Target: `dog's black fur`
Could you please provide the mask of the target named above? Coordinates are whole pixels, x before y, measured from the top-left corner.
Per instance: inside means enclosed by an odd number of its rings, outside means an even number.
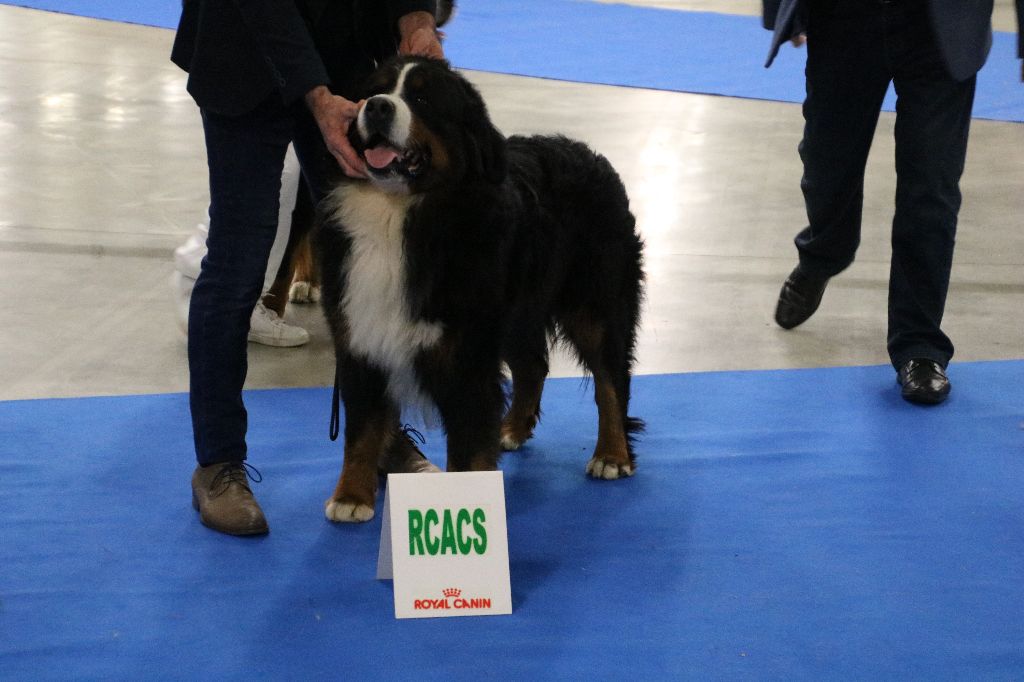
[[[541,388],[548,369],[548,341],[556,337],[566,341],[593,376],[600,423],[597,444],[588,471],[598,478],[632,475],[635,464],[631,436],[642,424],[628,416],[631,369],[642,294],[642,246],[621,180],[608,161],[582,143],[562,137],[505,137],[492,125],[482,98],[469,82],[440,61],[404,57],[387,63],[371,78],[366,96],[392,92],[404,71],[403,91],[391,95],[408,105],[412,122],[408,138],[399,149],[379,116],[364,116],[350,134],[357,151],[394,148],[397,157],[384,168],[369,167],[372,187],[344,185],[322,204],[317,235],[325,312],[335,340],[345,418],[345,461],[342,476],[327,513],[333,520],[364,520],[352,508],[373,505],[376,483],[372,469],[381,450],[389,446],[401,406],[389,385],[388,364],[353,346],[352,328],[380,311],[345,308],[355,247],[352,225],[345,225],[345,202],[367,193],[391,191],[408,204],[400,234],[404,253],[404,305],[412,321],[437,325],[441,337],[412,353],[412,369],[422,393],[435,404],[447,434],[449,471],[495,469],[502,445],[515,448],[530,437],[539,414]],[[512,370],[513,398],[503,422],[502,361]],[[370,99],[364,112],[386,108],[383,101]],[[331,504],[345,506],[345,513],[331,514]]]

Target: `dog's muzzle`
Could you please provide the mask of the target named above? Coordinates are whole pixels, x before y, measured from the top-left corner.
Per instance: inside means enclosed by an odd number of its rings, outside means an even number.
[[[394,174],[413,177],[423,171],[430,153],[423,149],[419,149],[410,141],[411,113],[404,101],[392,95],[376,95],[366,100],[358,120],[358,129],[365,146],[363,156],[371,173],[379,176]]]
[[[367,100],[362,111],[363,122],[367,133],[371,134],[376,133],[386,137],[390,136],[395,116],[395,105],[390,99],[384,96],[374,96]]]

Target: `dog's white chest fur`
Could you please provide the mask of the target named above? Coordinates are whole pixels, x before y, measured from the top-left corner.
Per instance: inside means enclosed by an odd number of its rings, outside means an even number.
[[[389,394],[401,405],[426,406],[413,367],[414,356],[438,342],[444,332],[440,324],[413,320],[410,314],[406,294],[406,261],[403,232],[406,215],[414,199],[407,195],[382,193],[365,184],[341,186],[332,195],[334,219],[351,239],[351,248],[343,267],[346,274],[346,286],[341,302],[341,312],[348,323],[348,339],[350,351],[369,360],[387,373]]]

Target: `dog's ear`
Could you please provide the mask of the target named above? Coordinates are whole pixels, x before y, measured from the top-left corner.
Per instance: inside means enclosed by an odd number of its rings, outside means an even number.
[[[507,147],[507,139],[487,120],[484,124],[473,130],[472,144],[474,148],[476,169],[485,179],[494,184],[499,184],[507,178],[508,166],[506,147]]]
[[[505,180],[508,171],[507,150],[507,141],[504,135],[492,124],[483,101],[479,94],[468,82],[463,82],[467,92],[468,105],[465,118],[466,127],[469,138],[469,160],[470,168],[495,185]]]

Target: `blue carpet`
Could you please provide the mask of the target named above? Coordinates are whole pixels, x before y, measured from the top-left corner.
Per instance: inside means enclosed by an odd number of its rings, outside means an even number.
[[[0,402],[0,679],[518,679],[1020,679],[1024,674],[1024,361],[953,365],[954,396],[942,408],[917,408],[899,399],[890,367],[650,376],[636,379],[634,413],[648,420],[636,478],[613,483],[589,481],[582,472],[594,440],[595,409],[579,380],[549,381],[543,422],[526,450],[505,458],[514,614],[500,618],[394,621],[390,584],[374,580],[380,517],[363,526],[336,526],[323,520],[321,507],[339,472],[339,446],[326,440],[329,393],[325,388],[249,392],[252,460],[266,479],[256,487],[273,529],[264,539],[222,537],[200,525],[188,502],[191,442],[185,395]],[[429,431],[427,452],[439,460],[442,438]]]
[[[576,0],[464,0],[448,31],[447,54],[454,64],[463,68],[573,81],[801,103],[804,95],[803,51],[784,47],[774,67],[763,69],[770,34],[761,28],[759,18],[589,3]],[[974,114],[977,118],[1024,122],[1024,86],[1020,81],[1020,63],[1016,56],[1016,35],[1008,33],[996,33],[992,55],[979,76]],[[175,0],[141,4],[133,0],[10,0],[12,4],[106,19],[175,28],[181,4]],[[891,88],[885,109],[894,110],[894,97]]]

